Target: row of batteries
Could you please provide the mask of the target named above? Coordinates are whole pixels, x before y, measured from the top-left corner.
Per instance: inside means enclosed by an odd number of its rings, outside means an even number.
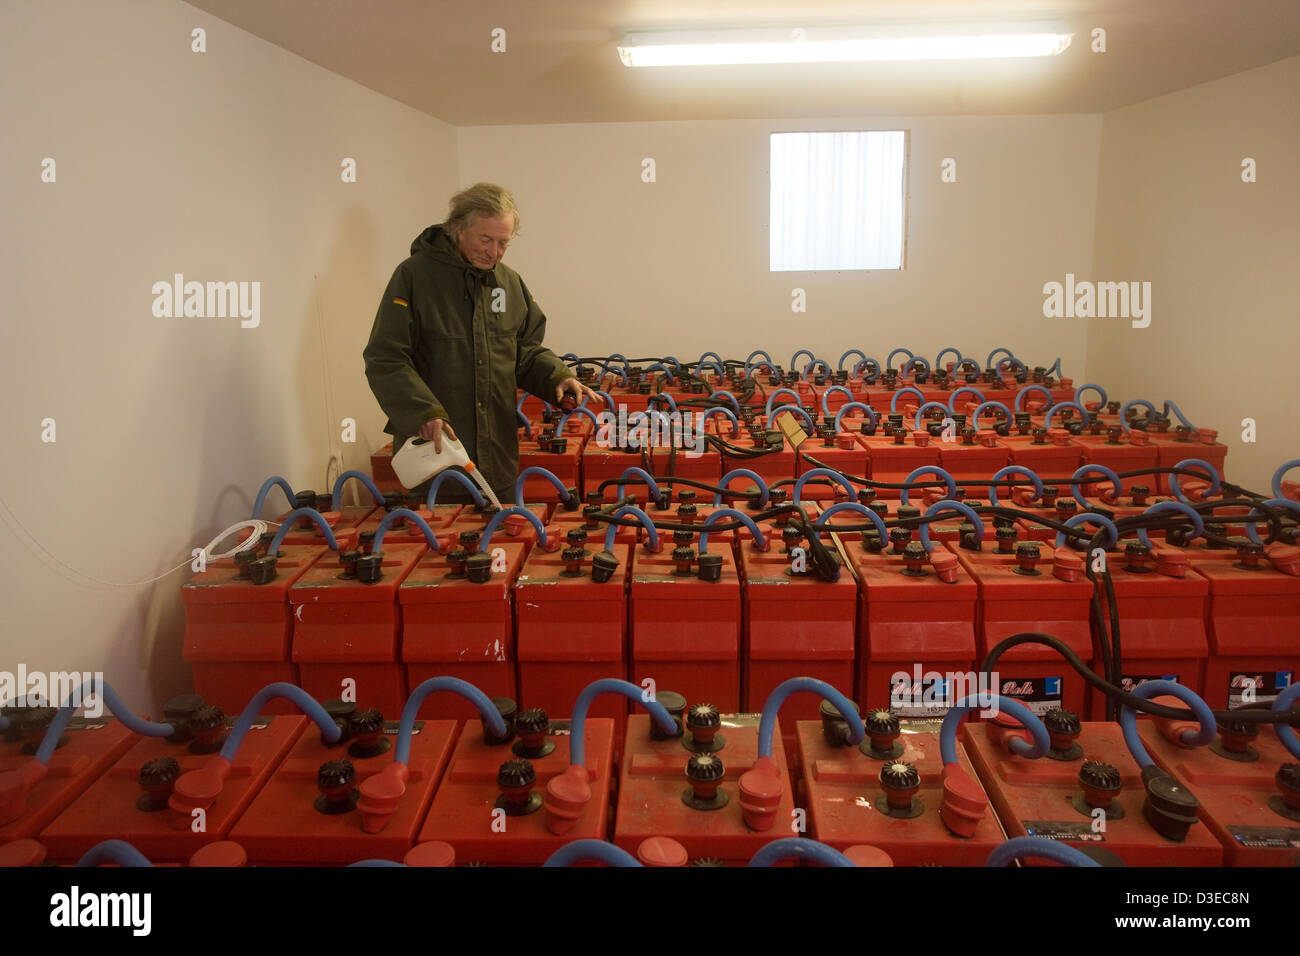
[[[233,719],[195,694],[172,699],[157,724],[131,714],[106,683],[94,688],[116,717],[70,717],[74,707],[9,707],[0,775],[0,865],[138,863],[202,865],[344,865],[362,863],[534,865],[589,858],[616,865],[750,865],[793,857],[831,865],[1002,865],[1021,856],[1073,865],[1290,866],[1300,861],[1300,742],[1294,731],[1299,684],[1278,695],[1272,708],[1221,716],[1184,685],[1153,680],[1136,689],[1134,701],[1173,715],[1140,719],[1126,704],[1118,722],[1086,722],[1062,707],[1039,717],[1014,698],[978,692],[959,699],[939,723],[904,723],[883,707],[860,715],[851,701],[824,681],[800,676],[778,684],[759,714],[727,715],[712,706],[608,677],[583,688],[566,721],[488,695],[459,678],[435,677],[418,685],[397,722],[337,697],[322,704],[292,684],[268,684]],[[478,720],[418,719],[421,702],[431,696],[459,696],[478,710]],[[821,720],[793,722],[795,747],[784,743],[777,713],[792,695],[818,701]],[[621,738],[612,719],[589,716],[591,704],[604,695],[634,703]],[[263,708],[274,699],[289,700],[303,715],[266,715]]]
[[[1225,484],[1222,445],[1186,422],[1166,444],[1156,409],[1083,401],[1071,384],[1007,360],[976,382],[936,381],[910,356],[902,378],[860,364],[847,376],[810,366],[794,378],[769,365],[665,366],[650,389],[631,366],[594,378],[607,402],[664,395],[680,407],[720,408],[705,421],[717,438],[700,457],[597,443],[595,415],[544,410],[527,424],[515,507],[438,504],[439,479],[422,503],[402,495],[385,472],[343,474],[326,497],[269,478],[256,498],[254,520],[278,486],[294,504],[273,533],[251,528],[234,556],[213,560],[184,586],[186,649],[198,692],[168,701],[161,724],[134,717],[106,686],[99,695],[117,719],[21,700],[0,710],[0,862],[340,865],[359,863],[535,865],[593,859],[616,865],[740,865],[798,858],[825,865],[1004,865],[1011,859],[1084,865],[1295,865],[1300,862],[1300,748],[1292,676],[1300,643],[1300,548],[1296,547],[1296,488],[1278,468],[1270,498]],[[753,409],[750,383],[766,374],[802,399],[811,388],[829,420],[795,449],[778,433],[780,395]],[[965,426],[958,390],[999,421],[987,434]],[[894,393],[884,422],[869,402],[877,386]],[[343,505],[348,480],[367,488],[370,504]],[[994,468],[960,450],[997,451]],[[248,701],[236,719],[221,706]]]

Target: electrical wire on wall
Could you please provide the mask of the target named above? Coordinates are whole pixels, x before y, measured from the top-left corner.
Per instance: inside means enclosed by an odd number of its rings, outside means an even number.
[[[323,318],[323,303],[318,274],[313,273],[316,302],[317,322],[321,350],[325,417],[326,443],[330,455],[326,465],[325,478],[325,488],[332,487],[333,478],[342,473],[344,466],[342,451],[335,439],[334,428],[334,410],[332,380],[329,368],[327,341]],[[345,491],[345,495],[354,495],[357,493],[350,489]],[[354,496],[351,503],[357,503]]]
[[[75,583],[84,586],[89,582],[102,587],[117,588],[137,587],[157,582],[192,564],[194,557],[189,557],[175,566],[156,576],[132,582],[108,581],[82,572],[63,561],[47,549],[22,523],[4,500],[0,497],[0,512],[9,526],[19,532],[33,548],[64,572],[64,576]],[[279,526],[279,522],[257,519],[249,519],[232,525],[223,530],[202,549],[208,561],[219,560],[256,547],[261,536],[271,528]],[[216,545],[232,534],[246,528],[252,531],[246,539],[228,551],[217,553],[213,551]]]

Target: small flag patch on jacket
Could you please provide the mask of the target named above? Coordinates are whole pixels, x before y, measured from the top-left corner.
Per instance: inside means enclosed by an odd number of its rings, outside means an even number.
[[[403,298],[397,297],[392,300],[393,304],[395,304],[406,307],[410,307],[408,301]]]

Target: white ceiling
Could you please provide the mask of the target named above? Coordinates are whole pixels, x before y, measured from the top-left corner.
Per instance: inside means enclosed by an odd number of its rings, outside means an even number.
[[[1300,0],[798,0],[404,0],[188,0],[195,6],[347,78],[457,126],[587,122],[941,114],[1090,113],[1105,111],[1300,54]],[[972,22],[1041,19],[1064,20],[1075,34],[1071,47],[1058,57],[988,61],[628,69],[615,50],[624,33],[681,28],[870,24],[932,20]],[[1094,27],[1106,29],[1107,53],[1089,51]],[[491,31],[506,30],[506,53],[490,52]]]

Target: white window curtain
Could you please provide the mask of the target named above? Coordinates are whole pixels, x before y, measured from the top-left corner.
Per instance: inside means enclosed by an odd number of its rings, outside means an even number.
[[[771,139],[770,271],[897,269],[902,267],[904,131],[773,133]]]

